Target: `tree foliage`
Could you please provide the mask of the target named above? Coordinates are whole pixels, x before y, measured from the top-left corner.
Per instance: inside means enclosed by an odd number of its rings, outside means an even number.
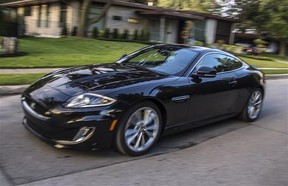
[[[258,21],[258,27],[261,29],[269,31],[270,34],[274,36],[285,40],[288,41],[288,1],[286,0],[278,1],[276,2],[272,0],[267,0],[265,1],[261,1],[259,9],[259,13],[257,17]]]
[[[162,1],[158,1],[157,6],[167,8],[178,10],[188,10],[203,13],[208,13],[212,12],[216,14],[220,14],[219,13],[220,4],[215,1],[207,0],[160,0]]]

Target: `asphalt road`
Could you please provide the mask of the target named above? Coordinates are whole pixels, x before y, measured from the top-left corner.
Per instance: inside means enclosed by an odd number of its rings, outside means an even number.
[[[111,150],[83,151],[75,151],[63,149],[56,149],[35,137],[22,126],[21,122],[23,115],[19,104],[20,96],[10,96],[0,98],[0,172],[8,182],[13,185],[117,185],[203,185],[252,186],[256,185],[263,186],[267,185],[288,186],[288,82],[286,78],[282,80],[267,80],[267,93],[261,119],[253,123],[247,123],[232,119],[162,138],[153,151],[145,156],[136,158],[124,156]]]

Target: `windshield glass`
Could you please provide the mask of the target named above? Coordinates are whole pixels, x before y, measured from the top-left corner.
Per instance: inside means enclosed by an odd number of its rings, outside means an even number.
[[[150,48],[146,50],[141,51],[133,56],[125,60],[123,64],[132,65],[136,67],[139,67],[154,71],[160,73],[171,75],[175,75],[185,70],[197,55],[197,52],[188,49],[177,47],[170,47],[162,48],[164,47],[161,47],[157,48]]]

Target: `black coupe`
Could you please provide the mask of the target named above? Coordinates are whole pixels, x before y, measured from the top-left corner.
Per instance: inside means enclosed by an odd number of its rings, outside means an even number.
[[[201,47],[193,47],[178,45],[154,45],[139,50],[129,55],[125,55],[114,64],[91,65],[69,68],[53,72],[40,79],[28,88],[22,95],[22,105],[25,115],[23,123],[27,128],[39,137],[53,144],[59,148],[69,147],[74,148],[87,148],[91,149],[113,147],[122,153],[134,156],[141,155],[149,151],[161,135],[180,130],[191,128],[229,118],[237,116],[246,121],[255,121],[259,116],[263,105],[264,89],[264,74],[231,54],[220,50]]]

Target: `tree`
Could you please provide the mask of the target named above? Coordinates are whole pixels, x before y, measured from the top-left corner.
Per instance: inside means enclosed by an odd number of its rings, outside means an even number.
[[[79,23],[78,36],[83,37],[85,37],[87,33],[87,29],[88,25],[90,25],[99,21],[105,16],[107,11],[110,7],[112,3],[112,0],[107,0],[107,1],[105,5],[99,15],[96,16],[89,20],[89,18],[88,17],[91,5],[91,0],[83,0],[82,4],[80,20]]]
[[[224,9],[223,12],[224,16],[237,19],[239,20],[239,23],[236,24],[236,28],[240,30],[240,31],[244,33],[246,29],[256,29],[256,25],[257,21],[256,22],[256,17],[259,13],[259,0],[253,0],[255,1],[247,0],[235,0],[233,4],[229,3],[225,5],[226,7],[225,11]]]
[[[241,21],[235,26],[243,32],[247,29],[256,29],[258,33],[264,32],[268,32],[271,37],[277,38],[280,42],[280,55],[285,55],[285,45],[288,41],[288,0],[282,0],[276,2],[272,0],[253,0],[255,1],[247,0],[235,0],[234,5],[228,10],[225,12],[229,15],[239,19]]]
[[[163,1],[158,1],[157,6],[167,8],[178,10],[188,10],[203,13],[207,13],[220,14],[221,4],[217,3],[217,1],[215,0],[173,0],[167,0]]]
[[[277,1],[277,3],[274,2],[276,1],[270,0],[265,0],[267,1],[262,0],[260,4],[258,17],[257,15],[256,19],[258,28],[259,29],[269,32],[271,36],[272,36],[279,39],[280,43],[280,55],[285,55],[285,46],[288,41],[288,13],[287,15],[288,9],[288,2],[287,0]]]

